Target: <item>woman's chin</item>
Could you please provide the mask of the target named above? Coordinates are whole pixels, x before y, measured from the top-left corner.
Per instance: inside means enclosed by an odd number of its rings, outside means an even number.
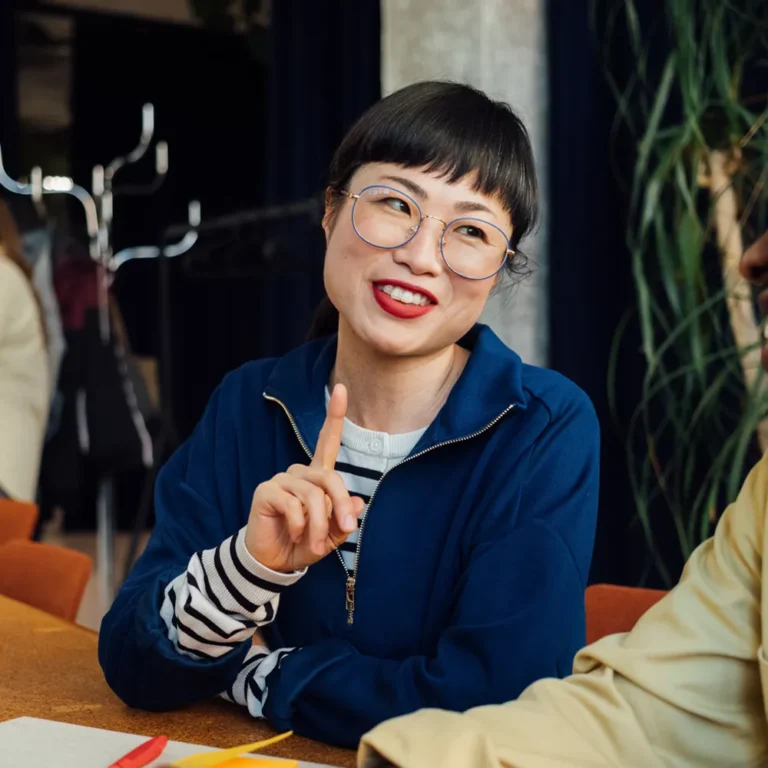
[[[428,341],[427,335],[424,328],[417,328],[407,321],[384,318],[374,318],[367,321],[357,334],[370,350],[383,356],[396,357],[410,356],[421,354]]]
[[[381,355],[391,357],[398,357],[410,355],[417,351],[419,346],[413,338],[403,337],[406,335],[379,333],[367,338],[366,342],[370,349]]]

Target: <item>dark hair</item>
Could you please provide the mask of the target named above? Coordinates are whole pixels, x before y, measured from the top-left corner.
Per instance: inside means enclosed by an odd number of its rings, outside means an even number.
[[[532,150],[527,130],[522,122],[506,103],[495,101],[471,86],[450,82],[426,81],[407,86],[380,100],[365,112],[348,132],[335,154],[329,170],[329,188],[336,192],[345,188],[352,176],[361,166],[371,163],[391,163],[442,174],[450,184],[474,173],[476,191],[497,196],[513,222],[512,247],[518,252],[506,265],[506,272],[517,281],[528,274],[528,260],[517,248],[519,242],[532,229],[538,214],[538,191]],[[336,331],[338,314],[326,297],[318,308],[310,332],[310,339]]]

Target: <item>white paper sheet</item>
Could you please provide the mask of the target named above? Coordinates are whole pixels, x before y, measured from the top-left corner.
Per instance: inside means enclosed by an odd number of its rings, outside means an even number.
[[[147,740],[148,736],[141,736],[27,717],[0,722],[0,768],[104,768]],[[216,751],[209,747],[178,742],[170,742],[159,759],[148,767],[153,768],[199,752]],[[300,768],[332,768],[334,767],[301,761]],[[259,757],[268,757],[260,753]]]

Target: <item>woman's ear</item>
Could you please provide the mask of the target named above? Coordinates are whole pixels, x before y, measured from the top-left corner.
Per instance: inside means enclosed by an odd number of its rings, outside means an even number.
[[[324,231],[327,245],[332,230],[336,212],[336,203],[334,190],[330,187],[327,187],[325,193],[325,209],[322,221],[322,227]]]

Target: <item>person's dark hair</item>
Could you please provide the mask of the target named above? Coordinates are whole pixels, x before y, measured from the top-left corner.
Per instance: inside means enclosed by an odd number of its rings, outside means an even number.
[[[514,223],[511,245],[517,254],[508,261],[505,270],[516,282],[529,274],[527,258],[518,250],[518,244],[532,228],[538,215],[538,189],[530,139],[523,123],[507,104],[493,100],[480,91],[467,85],[449,82],[427,81],[405,87],[377,102],[362,115],[349,131],[334,155],[329,171],[328,184],[332,194],[345,189],[351,178],[361,166],[371,163],[391,163],[441,174],[451,183],[475,173],[475,190],[498,198]],[[327,335],[337,329],[338,313],[326,297],[318,308],[310,332],[310,338]],[[331,199],[339,205],[343,198],[336,193]]]

